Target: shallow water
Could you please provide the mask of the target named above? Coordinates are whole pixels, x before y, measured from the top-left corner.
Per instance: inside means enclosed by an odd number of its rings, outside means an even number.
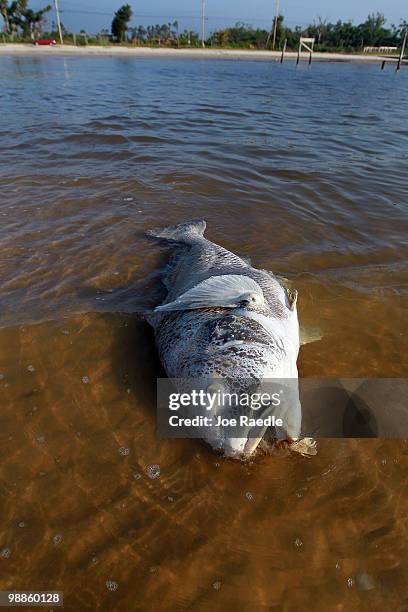
[[[322,328],[323,340],[301,348],[299,364],[302,376],[406,377],[408,347],[406,330],[407,276],[408,71],[380,71],[378,66],[315,63],[310,68],[289,63],[112,58],[0,57],[0,324],[0,458],[0,588],[64,590],[66,609],[209,610],[352,610],[408,610],[406,440],[321,440],[317,457],[259,455],[251,464],[221,460],[199,441],[155,439],[155,380],[161,373],[150,329],[137,313],[162,298],[159,276],[167,252],[143,239],[145,229],[196,217],[206,218],[209,238],[252,260],[254,266],[273,270],[290,279],[299,290],[300,322]],[[149,466],[158,464],[161,474],[152,479]]]

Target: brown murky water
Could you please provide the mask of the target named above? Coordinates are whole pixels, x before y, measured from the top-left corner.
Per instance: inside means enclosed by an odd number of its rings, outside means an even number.
[[[220,459],[198,440],[157,440],[155,433],[155,380],[161,373],[149,327],[135,314],[161,297],[159,275],[167,253],[143,239],[144,230],[199,216],[208,219],[208,237],[250,258],[255,266],[274,270],[293,280],[298,288],[300,321],[322,328],[323,340],[302,348],[299,363],[302,376],[406,377],[408,347],[406,330],[407,276],[408,73],[380,72],[378,66],[314,64],[310,69],[256,62],[4,57],[0,59],[0,255],[0,390],[0,588],[64,590],[66,610],[408,610],[406,440],[321,440],[318,455],[309,460],[297,455],[259,455],[249,465]],[[161,474],[152,479],[151,465],[159,465]]]

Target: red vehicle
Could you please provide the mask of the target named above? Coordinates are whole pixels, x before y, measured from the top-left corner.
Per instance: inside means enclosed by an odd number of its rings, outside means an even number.
[[[34,45],[50,45],[48,46],[57,45],[56,40],[52,39],[40,39],[33,42]]]

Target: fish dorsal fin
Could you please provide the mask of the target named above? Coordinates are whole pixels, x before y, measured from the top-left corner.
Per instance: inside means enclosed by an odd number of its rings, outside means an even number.
[[[264,304],[265,300],[261,287],[252,278],[242,275],[222,275],[218,276],[213,276],[201,282],[181,295],[175,300],[157,307],[155,312],[196,309],[210,307],[217,307],[234,308],[239,306],[243,303]]]

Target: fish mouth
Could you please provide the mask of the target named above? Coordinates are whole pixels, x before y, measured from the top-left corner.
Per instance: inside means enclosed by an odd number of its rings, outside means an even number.
[[[241,460],[247,459],[254,454],[259,444],[263,438],[263,434],[259,437],[231,438],[220,438],[207,440],[207,443],[211,445],[213,449],[226,458],[231,458]]]
[[[252,455],[255,451],[262,440],[264,436],[257,438],[248,438],[245,444],[244,451],[245,455],[248,456]]]
[[[221,453],[224,457],[233,458],[244,460],[248,458],[254,454],[258,446],[264,437],[268,429],[268,425],[262,424],[249,427],[243,427],[239,430],[232,431],[227,427],[220,427],[215,435],[209,437],[205,440],[211,445],[213,449]],[[272,410],[272,406],[268,405],[257,412],[256,417],[266,417]],[[238,434],[235,438],[234,434]]]

